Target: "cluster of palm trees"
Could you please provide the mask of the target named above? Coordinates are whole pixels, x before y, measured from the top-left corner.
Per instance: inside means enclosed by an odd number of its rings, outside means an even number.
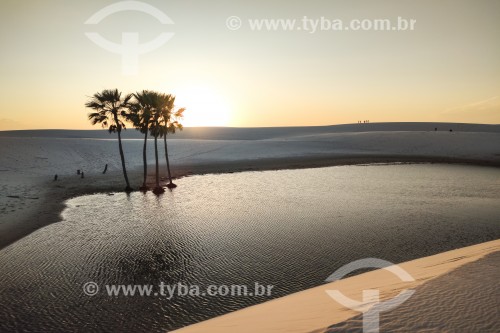
[[[143,183],[140,188],[143,192],[148,190],[147,181],[147,141],[149,136],[154,138],[156,169],[156,185],[153,191],[156,194],[164,193],[164,189],[160,185],[158,149],[158,138],[163,138],[164,144],[168,178],[169,182],[167,187],[172,188],[176,187],[172,180],[168,155],[167,134],[173,134],[178,130],[182,130],[182,125],[178,122],[182,119],[185,108],[176,108],[174,95],[145,90],[132,94],[128,94],[122,97],[122,93],[116,89],[112,90],[105,90],[94,94],[84,106],[95,110],[87,115],[93,125],[100,124],[111,133],[117,133],[122,166],[127,192],[132,191],[127,173],[121,138],[121,133],[126,127],[126,123],[131,123],[134,128],[144,134],[143,155],[143,162],[144,168]]]

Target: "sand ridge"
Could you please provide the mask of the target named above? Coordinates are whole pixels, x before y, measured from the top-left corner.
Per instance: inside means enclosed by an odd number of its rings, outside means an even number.
[[[320,167],[339,165],[406,162],[411,163],[467,163],[490,166],[500,166],[500,125],[417,123],[376,123],[313,127],[281,128],[212,128],[190,129],[184,139],[169,139],[170,159],[174,176],[179,177],[196,174]],[[64,207],[64,201],[75,196],[102,192],[123,191],[124,185],[117,145],[116,136],[101,131],[95,132],[107,139],[83,138],[86,131],[20,131],[0,133],[0,249],[42,226],[61,220],[59,214]],[[123,144],[132,186],[137,189],[142,182],[142,139],[127,139]],[[150,139],[148,147],[149,183],[153,183],[152,173],[154,160],[153,145]],[[162,173],[165,173],[162,142],[160,145],[160,161]],[[447,128],[454,125],[455,131],[434,131],[434,127]],[[81,179],[76,173],[77,168],[85,171],[85,178]],[[106,175],[101,174],[107,163],[109,167]],[[52,181],[56,173],[59,181]]]
[[[174,331],[179,333],[212,332],[237,332],[242,333],[249,332],[330,332],[344,332],[348,329],[358,333],[361,323],[359,313],[341,305],[327,295],[327,290],[337,289],[350,298],[360,300],[362,289],[379,289],[381,300],[388,300],[406,289],[416,289],[415,294],[408,300],[408,304],[397,308],[382,320],[382,324],[391,329],[380,332],[393,332],[392,327],[397,332],[415,332],[427,329],[431,332],[446,331],[455,332],[455,330],[446,330],[447,316],[453,314],[455,322],[447,325],[461,328],[460,332],[480,332],[468,324],[476,325],[477,321],[460,320],[462,313],[474,310],[475,314],[488,316],[484,322],[485,327],[498,326],[498,320],[491,317],[497,308],[489,308],[498,298],[498,254],[500,250],[500,239],[402,263],[398,265],[415,278],[415,282],[403,282],[387,270],[381,269],[365,273],[313,288],[199,323]],[[429,313],[435,314],[426,324],[425,317],[414,316],[414,311],[421,311],[423,315]],[[466,266],[488,255],[487,261],[480,261],[470,269]],[[456,292],[468,278],[462,294]],[[483,308],[483,296],[492,295]],[[451,304],[454,308],[449,309],[442,303]],[[461,267],[466,268],[466,274],[457,269]],[[460,308],[455,307],[460,302]]]

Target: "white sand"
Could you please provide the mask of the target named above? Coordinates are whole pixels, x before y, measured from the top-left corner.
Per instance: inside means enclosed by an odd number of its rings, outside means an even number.
[[[459,249],[403,263],[398,265],[414,277],[416,282],[402,282],[384,268],[330,283],[254,306],[177,330],[176,333],[215,332],[219,333],[230,332],[244,333],[249,332],[269,333],[286,332],[324,332],[332,325],[337,324],[337,329],[330,332],[360,332],[361,324],[359,313],[344,307],[329,297],[326,291],[336,289],[352,299],[361,300],[362,289],[378,289],[382,300],[390,299],[405,289],[416,289],[415,293],[407,302],[394,310],[381,315],[381,332],[498,332],[499,322],[497,315],[498,311],[499,263],[500,239],[489,242]],[[475,261],[489,254],[494,254],[483,261]]]
[[[495,333],[500,332],[499,308],[500,304],[500,250],[472,263],[460,267],[455,270],[419,287],[410,300],[394,310],[382,314],[379,322],[380,332],[424,332],[428,333],[451,332],[488,332]],[[362,318],[357,316],[345,322],[334,325],[324,332],[330,333],[339,332],[357,332],[362,333]]]
[[[188,129],[183,136],[187,139],[170,139],[170,152],[173,173],[178,176],[200,173],[307,167],[374,162],[420,162],[424,161],[443,162],[462,162],[500,166],[500,126],[490,125],[412,123],[377,124],[360,124],[325,127],[238,129],[233,128],[209,129]],[[122,178],[120,160],[117,147],[116,135],[91,131],[91,135],[111,138],[106,140],[100,139],[68,138],[68,136],[85,137],[85,131],[30,131],[26,132],[0,132],[0,240],[0,248],[30,232],[49,223],[57,221],[64,199],[87,193],[122,190],[125,186]],[[138,188],[141,183],[142,157],[142,139],[124,140],[124,148],[132,186]],[[150,139],[148,152],[149,172],[153,171],[154,156]],[[433,132],[435,126],[442,128],[455,127],[455,132],[442,131]],[[76,176],[76,169],[84,169],[86,178],[82,180]],[[164,166],[163,146],[160,142],[160,162]],[[109,164],[108,174],[102,175],[105,164]],[[60,177],[58,182],[51,181],[56,173]],[[138,136],[134,131],[128,131],[128,136]],[[206,138],[198,141],[193,137]],[[421,131],[427,127],[431,131]],[[25,137],[29,135],[45,137]],[[56,139],[58,135],[67,137]]]
[[[408,161],[461,162],[500,166],[500,126],[455,124],[453,132],[433,132],[435,126],[447,128],[451,125],[417,123],[413,124],[389,124],[349,125],[315,128],[277,129],[209,129],[193,130],[181,140],[170,140],[170,155],[175,175],[202,173],[284,168],[308,167],[356,163]],[[56,138],[60,134],[68,137],[68,132],[51,131],[40,133],[40,137],[10,137],[12,133],[0,133],[0,243],[0,248],[49,223],[57,222],[65,199],[87,193],[122,190],[124,186],[115,136],[108,140],[73,138]],[[332,324],[344,322],[358,314],[335,303],[324,291],[332,286],[322,286],[240,311],[180,330],[184,332],[292,332],[323,331]],[[402,264],[418,281],[410,285],[400,283],[395,277],[383,270],[376,271],[335,282],[335,286],[349,296],[360,299],[360,290],[377,287],[385,298],[395,295],[401,288],[416,287],[432,279],[438,281],[440,276],[458,267],[499,249],[500,241],[478,245]],[[137,188],[142,180],[142,140],[125,140],[124,147],[132,185]],[[474,281],[484,293],[495,292],[487,279],[496,267],[483,263]],[[479,314],[488,312],[482,310],[482,294],[467,296],[470,302],[463,305],[464,310],[476,305]],[[435,304],[432,296],[416,303],[416,307]],[[148,153],[151,173],[153,160],[151,140]],[[413,326],[419,323],[408,319],[409,312],[400,315]],[[76,174],[77,168],[85,171],[85,179],[80,179]],[[38,136],[39,132],[24,133],[20,136]],[[101,174],[105,164],[109,164],[108,174]],[[356,320],[344,323],[355,328]],[[59,182],[52,181],[54,174],[59,174]],[[446,285],[440,287],[441,293],[447,293]],[[163,153],[159,159],[163,165]],[[430,126],[430,131],[421,130]]]
[[[413,156],[447,158],[500,162],[500,133],[454,132],[373,132],[317,134],[260,140],[196,140],[188,139],[182,140],[170,139],[171,160],[174,165],[190,165],[202,162],[237,161],[273,158],[308,157],[327,156],[331,157],[354,156]],[[115,136],[108,140],[57,138],[12,138],[0,137],[0,177],[19,175],[38,175],[49,177],[56,173],[63,175],[72,175],[79,167],[90,173],[100,172],[106,163],[110,164],[110,170],[120,170],[120,162]],[[124,146],[128,168],[133,169],[142,166],[142,140],[124,140]],[[154,163],[151,139],[149,140],[148,163]]]

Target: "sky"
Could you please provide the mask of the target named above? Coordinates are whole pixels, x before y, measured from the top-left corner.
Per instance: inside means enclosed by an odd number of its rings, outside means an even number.
[[[147,89],[176,94],[178,107],[186,107],[185,126],[226,126],[245,127],[330,125],[369,120],[373,122],[413,121],[491,123],[500,124],[500,0],[423,0],[417,1],[397,0],[293,1],[289,0],[259,1],[146,0],[139,3],[139,8],[154,8],[168,17],[167,22],[146,12],[134,10],[114,11],[95,24],[85,24],[93,15],[109,5],[124,5],[119,1],[19,0],[1,0],[0,5],[0,130],[17,129],[91,129],[84,103],[97,91],[117,88],[125,94]],[[360,30],[334,31],[325,24],[313,32],[312,25],[302,25],[305,16],[311,22],[341,22],[347,27],[352,20],[388,19],[397,23],[398,17],[415,21],[413,30],[394,31]],[[124,33],[138,36],[138,44],[145,45],[164,33],[174,34],[164,44],[137,57],[136,68],[121,60],[137,50],[133,45],[120,54],[110,52],[91,40],[85,33],[96,33],[109,42],[122,45]],[[263,20],[295,20],[294,29],[256,29],[254,23]]]

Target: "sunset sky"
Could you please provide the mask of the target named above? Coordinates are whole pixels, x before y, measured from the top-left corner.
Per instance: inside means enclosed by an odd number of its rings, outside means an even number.
[[[164,25],[148,14],[135,11],[120,12],[109,16],[96,25],[84,24],[98,10],[119,1],[19,0],[2,0],[0,6],[0,130],[38,128],[91,129],[84,103],[91,94],[106,88],[117,88],[124,92],[150,89],[176,94],[178,106],[187,106],[185,126],[288,126],[351,123],[367,119],[373,122],[398,121],[440,121],[486,123],[500,123],[500,0],[464,0],[300,1],[182,1],[150,0],[144,1],[167,15],[175,23]],[[415,31],[252,31],[248,19],[295,19],[299,21],[305,16],[312,19],[342,20],[387,18],[395,21],[399,17],[416,20]],[[164,31],[175,35],[158,49],[140,56],[137,75],[123,75],[121,55],[108,52],[88,39],[85,32],[96,32],[110,41],[121,44],[122,32],[139,32],[139,43],[151,41]],[[227,17],[240,16],[243,25],[237,30],[227,29]]]

